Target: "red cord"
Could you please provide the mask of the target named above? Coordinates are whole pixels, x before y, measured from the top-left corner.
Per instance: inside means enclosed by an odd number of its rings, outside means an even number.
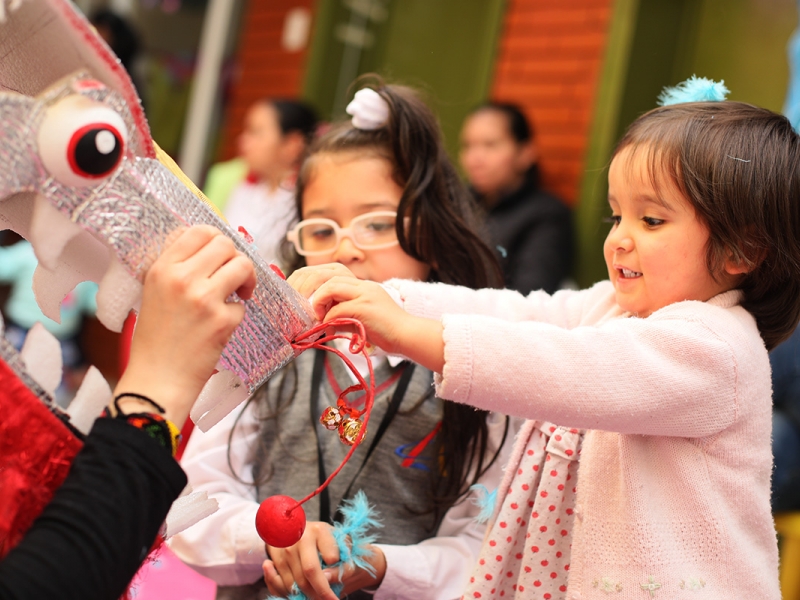
[[[355,441],[341,463],[317,489],[298,502],[288,513],[320,493],[332,481],[345,465],[361,442],[366,433],[369,419],[374,402],[375,388],[372,362],[366,350],[366,334],[363,324],[356,319],[344,318],[339,318],[319,324],[297,337],[291,344],[299,353],[312,348],[318,348],[335,354],[340,357],[356,378],[358,383],[349,387],[340,394],[340,399],[353,392],[365,391],[363,410],[353,410],[352,413],[357,417],[363,416],[363,422]],[[350,340],[349,351],[354,354],[361,352],[366,359],[369,373],[369,382],[367,382],[349,358],[338,349],[324,345],[326,342],[337,339],[346,339]],[[320,337],[320,334],[341,326],[352,326],[356,328],[356,332],[352,334],[334,334]]]

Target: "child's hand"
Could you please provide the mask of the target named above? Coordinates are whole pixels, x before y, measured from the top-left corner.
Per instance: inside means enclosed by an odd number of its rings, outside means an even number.
[[[210,376],[229,337],[244,315],[244,305],[225,302],[234,291],[244,298],[250,298],[255,287],[256,280],[252,262],[235,248],[234,243],[215,228],[208,226],[196,226],[181,232],[152,265],[145,276],[141,308],[132,342],[129,365],[117,387],[117,393],[134,392],[148,396],[166,407],[170,420],[180,427],[203,386]]]
[[[324,283],[334,277],[348,277],[357,279],[348,268],[338,263],[327,264],[299,269],[290,275],[287,281],[295,290],[306,298],[310,299],[319,319],[324,319],[325,314],[329,308],[316,302],[316,298],[312,298],[317,289]]]
[[[338,568],[323,570],[319,558],[320,554],[327,565],[339,561],[339,548],[332,534],[333,529],[328,523],[312,522],[307,524],[305,531],[300,541],[292,547],[283,549],[268,546],[267,550],[270,558],[263,563],[264,579],[270,593],[275,596],[285,597],[289,595],[294,583],[309,599],[334,600],[338,597],[331,590],[331,582],[338,582]],[[344,585],[343,593],[347,594],[365,587],[377,587],[385,576],[386,564],[384,555],[377,547],[369,546],[373,553],[369,560],[377,572],[375,577],[361,569],[346,568],[341,581]]]
[[[358,279],[342,265],[332,264],[301,269],[289,278],[289,283],[303,295],[309,297],[318,317],[325,322],[338,318],[357,318],[365,327],[369,342],[390,354],[402,355],[436,372],[441,372],[444,364],[443,328],[439,322],[410,315],[401,308],[378,283]]]

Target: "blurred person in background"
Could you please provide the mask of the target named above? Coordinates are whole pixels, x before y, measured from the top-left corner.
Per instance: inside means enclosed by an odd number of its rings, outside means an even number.
[[[772,443],[774,458],[774,468],[772,480],[772,506],[774,512],[796,511],[800,509],[800,329],[796,329],[790,338],[775,348],[770,354],[770,363],[772,370],[773,398],[773,418]]]
[[[253,239],[261,255],[267,262],[280,264],[279,251],[290,225],[296,214],[294,187],[297,170],[317,126],[317,118],[314,110],[302,102],[291,100],[265,100],[257,101],[249,108],[245,117],[244,130],[239,139],[239,152],[247,166],[248,172],[247,178],[235,187],[223,210],[224,216],[234,228],[243,227]]]
[[[89,20],[96,29],[101,38],[107,43],[129,75],[146,109],[146,95],[142,79],[137,62],[141,52],[142,46],[139,35],[133,26],[123,17],[110,10],[104,9],[92,13]]]
[[[534,141],[533,129],[519,107],[512,104],[491,102],[477,107],[467,117],[461,131],[460,161],[471,189],[486,214],[486,235],[502,266],[507,287],[525,294],[540,289],[552,293],[567,283],[572,272],[574,235],[571,211],[563,202],[539,187],[538,151]]]

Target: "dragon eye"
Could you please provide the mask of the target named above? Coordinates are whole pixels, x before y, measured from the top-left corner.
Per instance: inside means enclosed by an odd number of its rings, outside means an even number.
[[[48,108],[40,127],[37,138],[40,158],[47,171],[56,179],[66,185],[79,187],[93,185],[112,174],[119,165],[124,155],[127,138],[127,129],[120,115],[109,107],[80,95],[71,95]]]

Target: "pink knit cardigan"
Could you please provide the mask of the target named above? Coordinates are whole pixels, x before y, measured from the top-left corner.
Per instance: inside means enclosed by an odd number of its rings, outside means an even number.
[[[577,501],[567,598],[646,598],[724,600],[739,598],[779,599],[777,542],[768,499],[771,468],[771,386],[768,356],[752,316],[740,306],[740,291],[725,292],[707,302],[687,301],[668,306],[643,319],[630,316],[617,307],[611,282],[602,282],[585,291],[562,291],[551,296],[537,291],[526,297],[508,290],[472,290],[445,285],[392,281],[409,313],[439,320],[444,324],[445,366],[437,381],[437,393],[444,398],[503,413],[556,423],[562,426],[588,429],[579,464]],[[507,471],[499,496],[512,485],[524,483],[516,471]],[[509,464],[516,464],[525,447],[517,447]]]

